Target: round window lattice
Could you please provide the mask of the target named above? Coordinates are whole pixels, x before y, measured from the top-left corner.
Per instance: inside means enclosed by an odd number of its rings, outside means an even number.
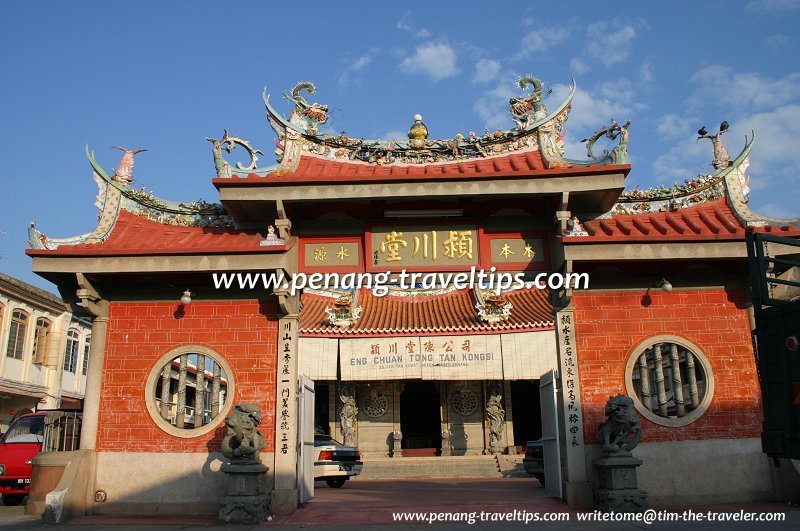
[[[702,416],[708,408],[714,393],[714,378],[708,361],[697,346],[683,338],[671,335],[659,335],[648,338],[633,349],[627,363],[626,372],[626,389],[639,413],[653,423],[669,427],[680,427],[690,424]]]
[[[478,406],[478,402],[476,394],[469,390],[462,390],[454,393],[453,400],[453,409],[459,414],[463,416],[467,416],[475,412]]]
[[[364,402],[364,411],[367,416],[375,418],[385,415],[388,409],[388,400],[384,394],[379,392],[374,392],[367,396]]]

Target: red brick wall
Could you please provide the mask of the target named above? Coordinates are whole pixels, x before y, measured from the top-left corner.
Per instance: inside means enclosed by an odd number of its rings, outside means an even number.
[[[205,435],[189,439],[172,436],[159,429],[146,410],[145,399],[145,385],[150,372],[160,357],[175,347],[190,344],[205,346],[220,354],[232,368],[235,387],[234,402],[256,402],[264,413],[260,428],[266,440],[268,451],[273,451],[274,436],[277,321],[275,304],[255,301],[196,301],[185,307],[184,315],[180,318],[174,314],[180,305],[175,302],[129,303],[115,303],[111,305],[110,318],[100,409],[98,449],[102,451],[167,452],[205,452],[218,450],[225,432],[224,425]]]
[[[596,443],[597,424],[605,419],[604,406],[610,395],[627,394],[625,386],[625,367],[632,350],[647,337],[659,334],[674,334],[687,339],[699,347],[710,363],[715,380],[715,391],[709,409],[696,421],[686,427],[670,428],[657,425],[641,417],[644,442],[654,442],[692,439],[759,437],[761,429],[760,393],[749,330],[747,311],[743,306],[743,295],[740,291],[710,290],[652,293],[650,306],[644,305],[642,292],[575,294],[576,327],[586,443]]]

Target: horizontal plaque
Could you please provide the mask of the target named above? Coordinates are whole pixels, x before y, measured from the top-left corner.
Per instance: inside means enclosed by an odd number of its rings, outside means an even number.
[[[457,269],[479,264],[479,246],[477,226],[473,225],[434,226],[430,225],[400,226],[374,226],[370,235],[371,253],[369,260],[371,267],[383,270],[397,270],[408,267],[417,268],[446,268],[453,267]]]

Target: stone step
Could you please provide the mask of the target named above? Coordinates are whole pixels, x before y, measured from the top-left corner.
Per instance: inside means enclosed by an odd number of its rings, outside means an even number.
[[[501,470],[497,460],[494,456],[449,456],[445,457],[397,458],[363,458],[364,466],[360,479],[422,478],[474,478],[478,477],[493,478],[502,477]]]

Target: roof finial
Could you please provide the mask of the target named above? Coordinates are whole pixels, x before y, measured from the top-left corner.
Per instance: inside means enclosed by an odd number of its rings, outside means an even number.
[[[728,168],[731,164],[730,158],[721,140],[721,135],[729,129],[729,124],[727,121],[723,121],[720,126],[718,134],[713,135],[709,135],[705,125],[698,130],[698,136],[697,141],[702,138],[707,138],[711,140],[713,147],[713,154],[714,158],[712,165],[716,170]]]
[[[119,146],[112,146],[110,147],[122,150],[124,154],[117,169],[114,173],[114,180],[128,184],[132,181],[132,172],[134,164],[134,156],[141,152],[147,151],[147,149],[138,149],[134,150]]]
[[[414,123],[411,127],[408,134],[412,147],[423,147],[429,135],[428,129],[422,121],[422,116],[416,113],[413,117]]]

